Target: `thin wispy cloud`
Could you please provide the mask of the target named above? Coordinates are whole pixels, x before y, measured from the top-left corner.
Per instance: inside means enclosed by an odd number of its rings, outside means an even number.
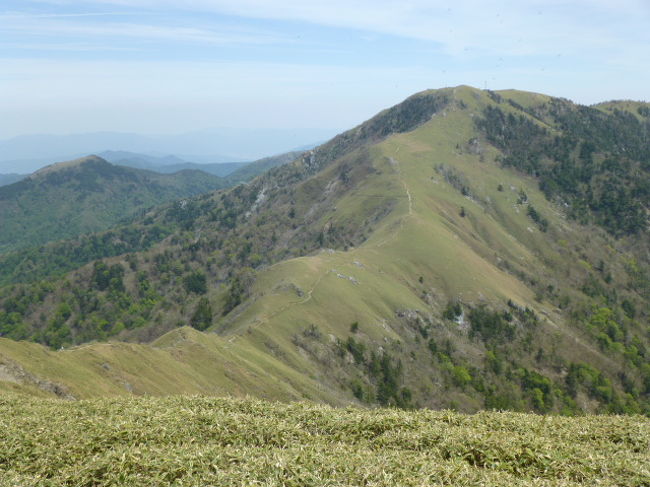
[[[12,16],[8,19],[0,16],[0,32],[12,32],[19,33],[23,36],[54,36],[65,37],[80,36],[86,38],[123,38],[216,44],[261,44],[289,42],[288,38],[272,33],[222,26],[211,29],[179,26],[124,22],[88,22],[80,23],[67,21],[67,15],[59,18],[46,16]],[[58,43],[58,39],[54,37],[54,43]]]
[[[138,127],[182,131],[225,125],[301,126],[345,128],[370,116],[375,112],[421,89],[461,84],[480,87],[528,89],[589,103],[615,98],[650,99],[650,4],[645,0],[457,0],[451,3],[428,0],[331,0],[327,3],[298,0],[4,0],[0,10],[0,98],[0,137],[23,132],[89,129],[134,130]]]
[[[644,0],[623,0],[615,2],[604,0],[540,1],[503,0],[499,1],[457,0],[453,3],[424,0],[397,1],[375,0],[308,2],[297,0],[268,1],[264,0],[189,0],[182,2],[170,0],[103,0],[99,3],[154,10],[167,9],[211,12],[251,18],[298,21],[335,27],[357,29],[436,42],[451,54],[462,55],[468,51],[491,52],[514,55],[527,55],[545,53],[550,49],[574,52],[592,50],[594,46],[616,46],[632,39],[650,39],[646,22],[650,20],[650,5]],[[630,23],[636,24],[638,28],[631,27]]]
[[[120,47],[112,45],[106,44],[72,43],[66,43],[62,42],[54,43],[14,43],[0,42],[0,50],[32,51],[49,52],[61,51],[62,52],[95,52],[99,51],[116,52],[133,52],[142,51],[142,49],[136,46],[124,46]]]
[[[43,13],[34,13],[8,12],[0,13],[0,21],[5,22],[13,22],[28,19],[45,19],[49,18],[53,19],[70,18],[106,17],[127,16],[131,16],[138,15],[135,13],[129,13],[117,11],[113,12],[81,13],[56,14],[54,13],[41,14]]]

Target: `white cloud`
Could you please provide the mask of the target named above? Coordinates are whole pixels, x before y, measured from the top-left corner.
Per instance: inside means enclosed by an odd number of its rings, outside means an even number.
[[[330,0],[327,4],[307,1],[143,0],[49,0],[50,3],[107,8],[126,14],[137,12],[124,23],[111,19],[0,14],[0,33],[15,32],[14,39],[6,35],[0,46],[12,53],[0,61],[0,134],[4,136],[56,129],[66,133],[93,130],[165,131],[178,132],[212,126],[348,127],[419,90],[467,83],[479,87],[528,89],[589,103],[615,98],[650,98],[650,50],[649,7],[645,0],[528,0],[492,2],[457,0],[453,3],[418,0],[408,1]],[[362,30],[362,36],[388,42],[382,35],[395,35],[426,41],[407,43],[423,51],[409,67],[389,52],[372,67],[364,60],[357,65],[347,57],[345,65],[317,65],[321,58],[337,64],[338,56],[319,57],[327,49],[341,49],[342,41],[338,31],[326,32],[318,54],[310,46],[303,50],[312,56],[309,60],[283,52],[263,63],[227,62],[216,63],[181,61],[183,53],[192,54],[196,45],[252,44],[246,52],[250,59],[260,59],[258,44],[293,42],[285,37],[284,25],[195,14],[204,11],[254,18],[284,20]],[[77,51],[131,48],[136,50],[146,46],[158,47],[157,62],[138,53],[139,60],[119,55],[73,56],[58,52],[60,60],[16,59],[15,49]],[[164,47],[178,43],[190,44],[189,48],[166,57]],[[228,49],[205,49],[217,58]],[[450,56],[439,56],[441,48]]]
[[[77,36],[85,38],[114,38],[145,39],[155,41],[191,42],[205,44],[261,44],[289,42],[289,39],[281,35],[252,29],[238,28],[231,26],[215,26],[211,28],[207,28],[161,25],[127,22],[78,22],[70,21],[67,16],[26,16],[10,14],[0,16],[0,32],[15,33],[22,35],[41,36],[45,35],[56,36],[51,38],[52,45],[56,45],[61,37]]]
[[[650,18],[650,7],[646,0],[510,0],[491,1],[481,0],[457,0],[450,2],[427,0],[331,0],[324,2],[297,0],[270,1],[266,0],[186,0],[182,2],[175,0],[100,0],[101,3],[158,10],[171,9],[217,12],[253,18],[302,21],[329,26],[359,29],[381,33],[438,42],[451,54],[462,55],[466,50],[515,55],[543,54],[552,51],[580,53],[589,52],[599,48],[630,48],[629,40],[650,39],[647,23]]]

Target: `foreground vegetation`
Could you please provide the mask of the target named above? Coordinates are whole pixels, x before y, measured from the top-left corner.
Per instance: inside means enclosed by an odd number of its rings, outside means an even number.
[[[650,420],[636,416],[589,416],[572,418],[491,412],[468,416],[452,412],[340,409],[304,403],[283,404],[260,401],[190,397],[134,398],[69,402],[28,398],[9,395],[0,399],[0,485],[94,486],[111,485],[262,485],[309,486],[364,485],[382,486],[463,485],[507,486],[528,485],[576,486],[585,485],[650,486],[648,455],[650,444]]]

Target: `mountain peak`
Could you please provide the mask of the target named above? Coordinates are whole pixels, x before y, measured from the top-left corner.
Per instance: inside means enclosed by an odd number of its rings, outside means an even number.
[[[41,177],[57,171],[69,169],[86,165],[109,164],[105,159],[95,155],[90,155],[84,157],[68,161],[59,162],[46,166],[33,173],[30,177]]]
[[[301,158],[230,190],[177,201],[104,233],[1,260],[0,278],[25,281],[57,267],[77,268],[45,288],[35,281],[0,289],[0,331],[5,337],[38,341],[56,349],[107,338],[155,342],[151,345],[111,345],[109,357],[91,361],[109,348],[99,344],[48,355],[48,365],[30,363],[26,353],[12,351],[26,345],[0,339],[0,354],[20,357],[26,368],[41,367],[42,380],[63,384],[76,397],[124,392],[124,376],[132,393],[233,392],[265,394],[272,398],[302,398],[339,404],[352,402],[409,407],[527,410],[558,413],[650,411],[647,328],[647,179],[648,143],[645,126],[625,114],[577,105],[562,99],[513,90],[492,91],[462,86],[420,92],[304,154]],[[111,173],[120,167],[107,165],[108,170],[60,172],[41,185],[51,196],[39,200],[30,223],[22,213],[4,225],[0,237],[22,236],[33,227],[28,244],[80,222],[77,212],[65,220],[51,212],[43,218],[42,209],[96,209],[103,200],[112,204],[107,213],[124,217],[125,209],[116,207],[128,194],[148,208],[142,188]],[[196,386],[167,379],[180,369],[190,372]],[[58,375],[60,356],[80,373]],[[18,202],[17,211],[36,201],[31,193]],[[88,387],[86,377],[97,377],[97,386]],[[150,364],[143,373],[141,356]],[[266,384],[281,385],[267,393]],[[67,195],[54,181],[67,185]]]

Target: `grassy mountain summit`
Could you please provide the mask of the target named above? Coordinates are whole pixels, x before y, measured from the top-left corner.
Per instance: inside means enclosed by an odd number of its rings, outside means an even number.
[[[11,339],[31,339],[62,351],[50,351],[39,345],[0,339],[7,388],[42,393],[46,390],[75,397],[136,393],[251,393],[271,398],[438,408],[451,407],[468,411],[489,408],[571,413],[583,411],[650,412],[650,370],[648,334],[648,120],[625,111],[578,106],[568,101],[519,91],[489,92],[462,86],[419,93],[285,165],[271,169],[247,184],[177,202],[149,212],[137,225],[166,227],[170,234],[151,248],[89,263],[59,279],[0,288],[0,333]],[[112,337],[137,343],[84,343]]]
[[[164,202],[205,192],[221,187],[223,183],[220,179],[198,171],[184,171],[171,175],[166,175],[113,165],[95,155],[44,167],[23,180],[0,188],[0,219],[2,226],[0,237],[0,252],[39,245],[49,241],[73,237],[80,234],[104,230],[123,220],[131,218],[136,212]]]

